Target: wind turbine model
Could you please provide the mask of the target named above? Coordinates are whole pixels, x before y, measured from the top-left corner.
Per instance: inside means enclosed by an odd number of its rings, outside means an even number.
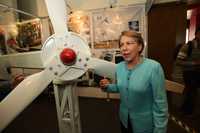
[[[100,75],[106,76],[112,78],[114,77],[115,64],[95,58],[92,58],[91,55],[90,50],[85,40],[78,35],[74,33],[68,31],[66,23],[67,21],[67,13],[64,0],[45,0],[49,15],[54,28],[55,34],[48,38],[44,44],[41,52],[33,53],[34,56],[38,57],[38,54],[41,54],[41,58],[43,65],[45,69],[38,73],[32,75],[28,77],[24,80],[5,98],[3,100],[0,104],[0,132],[19,114],[40,94],[41,94],[50,82],[56,78],[63,80],[72,80],[76,79],[81,76],[90,68],[94,69],[94,72]],[[13,65],[12,60],[18,56],[14,56],[11,58],[7,58],[8,60],[6,66],[10,65],[11,66]],[[31,55],[29,55],[28,61],[31,61]],[[4,59],[2,56],[0,61]],[[101,68],[107,68],[105,69]]]
[[[31,62],[38,67],[44,67],[45,69],[38,73],[32,75],[28,77],[19,84],[0,104],[0,132],[7,127],[9,123],[27,107],[37,96],[43,92],[43,91],[52,80],[57,79],[67,81],[71,81],[76,79],[84,74],[88,69],[88,68],[93,69],[96,74],[110,78],[114,80],[115,74],[115,64],[110,62],[91,57],[90,50],[85,40],[78,35],[72,32],[68,32],[67,25],[66,26],[67,18],[67,13],[64,0],[45,0],[49,15],[54,28],[55,34],[49,37],[44,44],[42,48],[41,52],[36,52],[20,54],[8,56],[0,56],[0,67],[11,67],[16,65],[13,60],[21,59],[23,58],[30,63]],[[167,86],[170,85],[177,88],[177,85],[181,91],[183,87],[178,84],[171,82],[167,82]],[[42,64],[34,64],[33,58],[38,58],[36,59],[41,60]]]

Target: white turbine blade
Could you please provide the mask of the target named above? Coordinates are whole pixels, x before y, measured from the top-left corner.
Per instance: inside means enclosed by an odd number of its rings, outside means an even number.
[[[59,35],[67,32],[68,31],[67,26],[67,14],[66,5],[64,0],[45,0],[47,7],[48,13],[50,17],[53,27],[53,28],[55,32],[55,34],[58,34]]]
[[[10,75],[7,71],[7,68],[16,68],[14,67],[21,68],[35,68],[42,69],[44,68],[41,58],[40,60],[41,52],[42,51],[38,51],[36,52],[32,52],[22,53],[12,54],[0,56],[0,79],[10,80],[8,79],[10,79]]]
[[[93,69],[96,74],[101,76],[104,77],[112,79],[115,79],[115,76],[116,64],[103,60],[95,58],[91,58],[89,64],[88,63],[88,68]],[[176,93],[183,93],[184,87],[185,86],[181,84],[173,81],[165,80],[167,92],[168,91]]]
[[[35,51],[37,52],[32,52],[22,53],[12,54],[0,56],[0,62],[2,66],[4,65],[12,67],[30,68],[44,68],[42,61],[40,57],[41,57],[41,51]]]
[[[50,73],[46,68],[44,71],[34,74],[30,76],[25,79],[5,98],[3,100],[0,104],[0,133],[19,113],[21,112],[42,92],[53,79],[54,78],[52,73]]]
[[[103,77],[109,78],[113,80],[115,79],[115,74],[116,64],[111,62],[106,61],[101,59],[95,58],[91,58],[88,65],[88,68],[93,69],[95,74],[99,75]]]

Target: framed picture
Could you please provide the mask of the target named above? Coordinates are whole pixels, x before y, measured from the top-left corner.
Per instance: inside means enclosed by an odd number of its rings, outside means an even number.
[[[135,21],[129,21],[128,24],[129,30],[133,30],[139,32],[139,21],[137,20]]]
[[[19,23],[17,24],[18,30],[18,42],[20,46],[21,47],[26,48],[24,47],[28,47],[30,52],[31,51],[40,50],[42,46],[41,37],[41,25],[40,21],[36,19],[37,20],[32,20],[27,22]]]
[[[129,30],[134,30],[142,33],[143,37],[145,35],[144,28],[144,23],[145,9],[143,5],[135,5],[137,6],[120,7],[116,8],[112,8],[97,10],[93,11],[92,15],[93,19],[92,18],[93,24],[93,37],[94,39],[93,44],[93,48],[96,49],[118,49],[119,40],[118,39],[122,31]]]
[[[41,35],[41,25],[40,20],[36,19],[32,20],[31,20],[23,22],[19,22],[15,24],[9,25],[6,26],[7,31],[6,44],[8,54],[13,53],[24,52],[35,51],[40,50],[42,46]]]

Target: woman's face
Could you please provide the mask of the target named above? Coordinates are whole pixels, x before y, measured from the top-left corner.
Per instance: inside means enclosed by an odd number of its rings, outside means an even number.
[[[133,61],[140,55],[139,52],[141,51],[142,47],[141,45],[137,43],[133,37],[123,36],[122,35],[120,42],[120,50],[123,57],[125,61],[129,62]]]

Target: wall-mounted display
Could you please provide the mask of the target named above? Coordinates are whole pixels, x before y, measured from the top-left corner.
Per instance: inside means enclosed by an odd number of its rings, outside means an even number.
[[[135,20],[137,21],[130,21],[128,22],[128,26],[130,30],[134,30],[139,32],[139,21]]]
[[[137,5],[139,6],[121,7],[120,7],[104,9],[93,11],[92,15],[93,19],[93,25],[94,49],[115,49],[119,48],[118,43],[118,38],[122,31],[130,29],[133,30],[140,32],[144,35],[144,31],[143,26],[144,28],[144,22],[142,22],[144,17],[144,6],[143,6]]]
[[[89,17],[88,13],[80,11],[76,11],[78,12],[75,12],[69,16],[68,24],[69,30],[70,31],[72,31],[79,34],[84,38],[85,38],[91,48],[91,34],[90,25],[91,27],[90,20],[90,15]]]
[[[24,52],[40,50],[42,46],[41,39],[41,25],[40,20],[36,19],[35,19],[33,20],[32,20],[24,22],[19,22],[15,24],[9,25],[7,25],[5,29],[7,29],[6,34],[7,34],[6,41],[7,52],[10,53]]]
[[[75,32],[79,34],[86,39],[89,45],[92,50],[119,50],[119,42],[118,38],[122,31],[131,29],[140,32],[146,41],[145,32],[145,5],[135,5],[133,6],[119,7],[91,10],[86,12],[80,11],[73,12],[72,14],[68,15],[68,23],[67,21],[69,31]],[[17,36],[13,39],[11,41],[7,41],[8,45],[10,43],[13,47],[16,43],[20,48],[15,48],[15,51],[22,52],[27,51],[40,50],[41,46],[41,24],[39,20],[33,20],[30,21],[16,24],[17,30]],[[51,24],[49,22],[49,30],[52,35],[53,33],[53,29]],[[11,38],[6,38],[9,39]]]
[[[18,30],[18,42],[20,42],[21,47],[29,47],[29,51],[38,50],[40,49],[42,45],[41,42],[41,25],[40,21],[36,19],[37,20],[33,20],[28,22],[19,23],[17,24]]]

